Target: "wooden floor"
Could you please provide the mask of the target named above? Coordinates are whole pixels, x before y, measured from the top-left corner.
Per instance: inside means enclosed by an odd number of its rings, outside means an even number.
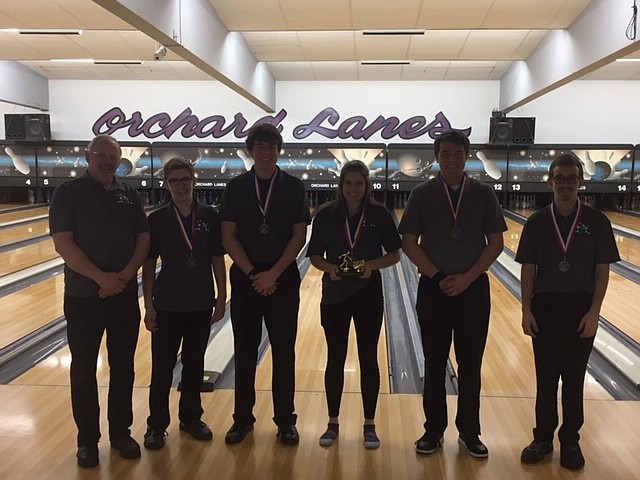
[[[640,426],[640,402],[616,402],[590,377],[585,384],[586,421],[581,442],[588,464],[583,472],[574,473],[559,467],[559,451],[541,465],[526,468],[519,461],[520,450],[531,441],[535,381],[530,341],[520,330],[520,304],[492,275],[492,318],[483,368],[482,415],[483,439],[491,451],[489,460],[475,460],[458,447],[453,422],[446,433],[444,450],[427,457],[416,454],[412,443],[422,434],[423,415],[420,395],[390,394],[385,335],[383,328],[379,351],[382,382],[376,422],[382,445],[378,451],[366,451],[362,444],[362,405],[353,328],[345,371],[345,391],[341,412],[341,433],[339,441],[329,449],[318,447],[318,438],[327,424],[323,377],[327,353],[319,317],[321,274],[312,267],[302,281],[296,369],[296,406],[301,442],[297,447],[285,447],[276,442],[271,399],[271,357],[268,351],[257,371],[256,431],[239,446],[225,446],[223,438],[232,421],[233,391],[224,390],[203,394],[204,418],[216,434],[212,443],[198,443],[179,431],[175,418],[168,430],[167,447],[159,452],[143,451],[141,460],[124,460],[110,450],[106,436],[101,440],[101,467],[88,471],[77,468],[75,457],[75,426],[71,417],[69,393],[69,350],[65,347],[8,385],[0,386],[0,479],[142,478],[335,479],[439,478],[446,479],[545,479],[549,478],[616,479],[639,478],[640,458],[636,453],[640,440]],[[0,347],[61,315],[62,281],[60,276],[0,299]],[[136,357],[133,436],[142,443],[146,420],[150,369],[150,334],[142,327]],[[107,358],[103,348],[97,365],[102,408],[102,431],[106,435]],[[519,237],[518,225],[510,222],[505,242],[510,249]],[[623,289],[622,295],[631,295],[624,282],[613,281],[605,305],[610,301],[611,293]],[[610,312],[611,317],[623,314],[639,319],[627,305],[620,311]],[[456,396],[448,397],[451,420],[455,415]],[[176,415],[178,394],[171,393],[171,412]]]

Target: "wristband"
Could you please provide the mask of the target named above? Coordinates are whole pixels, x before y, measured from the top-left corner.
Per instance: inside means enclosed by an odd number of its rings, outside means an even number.
[[[441,271],[439,271],[435,273],[431,278],[436,284],[438,284],[443,280],[446,278],[446,274],[445,274]]]

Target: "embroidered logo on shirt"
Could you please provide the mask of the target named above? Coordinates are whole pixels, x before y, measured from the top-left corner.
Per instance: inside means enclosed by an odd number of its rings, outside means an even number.
[[[134,205],[133,204],[133,203],[129,197],[124,193],[120,192],[116,192],[115,197],[117,205],[118,204]]]
[[[209,232],[210,230],[209,225],[205,223],[205,222],[201,220],[197,220],[195,230],[198,231]]]
[[[589,226],[581,222],[576,226],[576,234],[589,235],[590,235]]]

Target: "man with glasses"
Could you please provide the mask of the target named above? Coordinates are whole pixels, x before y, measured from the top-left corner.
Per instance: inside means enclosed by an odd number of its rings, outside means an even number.
[[[553,451],[554,433],[558,425],[557,400],[558,381],[562,378],[562,400],[563,422],[558,432],[561,447],[560,462],[563,467],[574,470],[583,468],[585,461],[579,445],[579,430],[583,423],[583,386],[587,363],[598,326],[599,314],[608,284],[610,264],[620,259],[609,219],[600,212],[580,202],[578,198],[578,191],[583,182],[583,166],[578,158],[570,154],[562,154],[550,164],[548,184],[553,191],[553,201],[549,206],[533,214],[525,224],[515,260],[521,263],[522,324],[523,332],[532,338],[536,372],[537,389],[535,410],[536,425],[533,431],[534,441],[522,451],[521,461],[526,464],[537,464]]]
[[[163,167],[164,185],[171,195],[171,201],[148,217],[151,230],[151,246],[148,258],[143,265],[143,286],[145,306],[145,326],[152,334],[152,370],[149,397],[150,414],[148,418],[144,446],[149,449],[162,449],[165,444],[165,431],[170,424],[169,397],[178,351],[181,343],[182,376],[179,409],[179,428],[197,440],[206,441],[213,439],[213,432],[201,419],[203,412],[200,395],[204,371],[204,361],[211,325],[223,318],[226,301],[226,275],[219,217],[213,208],[202,204],[192,196],[195,180],[194,167],[188,160],[176,157],[168,161]],[[155,273],[158,256],[162,261],[162,267],[157,279]]]
[[[134,188],[119,181],[114,175],[121,159],[121,149],[115,138],[105,135],[97,135],[89,144],[85,153],[88,168],[83,176],[60,185],[54,192],[49,211],[50,230],[56,250],[65,262],[64,312],[66,317],[68,342],[71,353],[71,395],[73,416],[78,428],[78,442],[77,460],[80,467],[90,468],[98,465],[99,460],[97,444],[100,438],[100,420],[96,371],[97,359],[102,338],[106,330],[110,372],[108,406],[109,435],[111,446],[125,458],[139,458],[140,446],[130,435],[130,427],[133,421],[132,396],[134,377],[134,354],[139,333],[140,313],[138,298],[137,271],[147,255],[149,244],[149,228],[139,196]]]
[[[272,392],[274,407],[274,421],[277,426],[277,437],[284,445],[295,445],[299,442],[294,404],[295,382],[295,349],[299,304],[300,274],[295,260],[306,240],[307,225],[311,222],[303,182],[276,167],[283,140],[277,128],[270,124],[261,123],[250,128],[245,144],[255,163],[251,170],[232,179],[225,189],[221,210],[223,246],[234,262],[229,272],[231,287],[231,319],[234,333],[235,369],[234,423],[225,436],[226,444],[240,444],[254,427],[255,383],[258,349],[261,340],[263,319],[268,332],[272,355]]]

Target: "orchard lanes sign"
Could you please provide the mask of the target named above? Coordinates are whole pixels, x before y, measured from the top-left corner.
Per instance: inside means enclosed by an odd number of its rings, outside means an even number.
[[[134,112],[129,118],[120,107],[114,107],[103,114],[94,124],[92,128],[94,134],[112,134],[125,129],[129,137],[134,138],[142,136],[148,139],[163,137],[170,139],[178,133],[181,138],[188,139],[194,137],[201,139],[231,137],[238,139],[245,138],[251,126],[242,113],[238,113],[230,120],[220,115],[212,115],[201,119],[192,112],[191,108],[187,108],[174,118],[165,112],[157,113],[145,119],[140,111]],[[321,111],[308,123],[296,126],[292,131],[293,137],[300,140],[316,135],[329,139],[356,140],[367,140],[377,133],[385,140],[399,139],[410,140],[426,135],[435,140],[441,133],[452,129],[450,122],[441,110],[430,120],[420,115],[410,117],[402,121],[396,116],[385,117],[381,115],[370,121],[366,117],[358,115],[342,120],[337,110],[330,106]],[[284,128],[281,124],[288,114],[283,108],[275,115],[266,115],[253,123],[271,123],[282,132]],[[471,132],[471,127],[460,130],[468,136]]]

